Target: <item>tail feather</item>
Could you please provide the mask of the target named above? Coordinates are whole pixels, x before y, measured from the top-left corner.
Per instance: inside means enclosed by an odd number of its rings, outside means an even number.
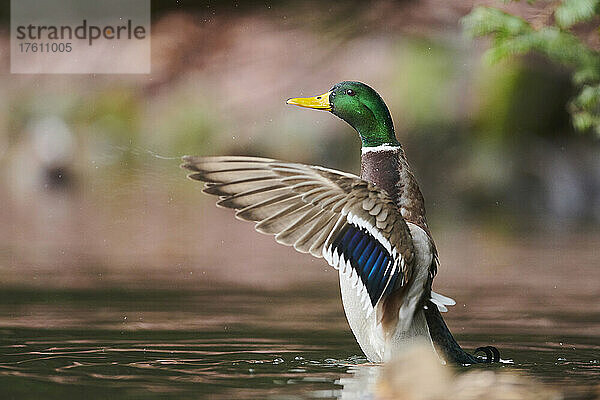
[[[447,312],[448,310],[446,306],[452,306],[456,304],[456,301],[453,299],[435,292],[431,291],[431,299],[430,297],[431,302],[435,304],[440,312]]]

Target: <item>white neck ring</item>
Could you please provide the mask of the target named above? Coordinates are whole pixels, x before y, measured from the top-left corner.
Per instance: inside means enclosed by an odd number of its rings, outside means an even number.
[[[400,145],[389,144],[387,143],[382,145],[371,147],[364,147],[364,145],[361,149],[361,153],[363,154],[371,152],[393,151],[396,151],[400,149]]]

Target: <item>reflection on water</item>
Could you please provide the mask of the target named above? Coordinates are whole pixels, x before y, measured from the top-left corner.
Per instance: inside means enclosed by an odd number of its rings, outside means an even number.
[[[308,293],[297,291],[279,293],[225,288],[188,291],[105,290],[101,291],[75,290],[34,291],[22,289],[5,290],[0,296],[0,390],[10,398],[108,398],[217,398],[372,398],[380,367],[368,365],[347,328],[336,296],[325,290]],[[514,333],[498,332],[459,334],[458,338],[469,349],[488,342],[501,349],[503,357],[515,360],[515,365],[499,365],[495,369],[525,372],[546,382],[563,385],[576,399],[579,392],[582,398],[600,378],[600,336],[568,336],[522,333],[513,326]]]
[[[221,398],[259,398],[272,394],[333,391],[337,389],[336,380],[345,372],[347,364],[365,361],[354,357],[343,360],[323,357],[323,355],[346,355],[338,344],[330,351],[323,346],[312,345],[308,337],[286,341],[284,332],[273,333],[271,338],[243,338],[216,332],[171,332],[131,333],[106,331],[94,332],[59,330],[5,330],[3,334],[1,377],[2,387],[17,397],[37,398],[43,393],[59,395],[83,392],[95,394],[99,398],[104,398],[111,392],[121,397],[139,396],[163,398],[167,394],[172,394],[174,398],[197,398],[200,394],[217,396]],[[256,335],[260,332],[245,332]]]

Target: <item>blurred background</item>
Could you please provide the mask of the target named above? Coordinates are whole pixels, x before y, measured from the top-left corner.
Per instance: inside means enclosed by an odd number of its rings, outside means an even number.
[[[597,134],[574,131],[567,105],[579,89],[572,82],[572,70],[536,53],[491,64],[481,59],[491,40],[471,38],[464,33],[460,20],[477,5],[494,5],[534,22],[546,17],[547,2],[446,1],[442,0],[355,2],[280,1],[260,2],[200,2],[156,0],[152,2],[152,73],[148,75],[17,75],[9,73],[8,7],[2,7],[0,34],[0,188],[0,284],[6,306],[0,319],[3,327],[85,327],[92,318],[102,328],[122,330],[151,329],[163,326],[196,329],[234,325],[216,305],[200,304],[180,315],[179,302],[159,318],[159,304],[131,315],[126,298],[110,303],[119,290],[135,291],[175,290],[170,296],[205,288],[257,291],[267,297],[255,301],[277,304],[260,316],[274,326],[304,320],[309,303],[312,318],[328,318],[335,328],[348,334],[338,297],[337,276],[323,262],[275,244],[272,238],[254,233],[252,225],[235,220],[230,210],[220,210],[179,167],[179,156],[236,154],[264,156],[359,172],[360,142],[352,128],[328,113],[285,106],[286,98],[321,94],[341,80],[360,80],[374,87],[388,103],[399,138],[424,192],[430,225],[439,250],[441,265],[435,285],[439,291],[455,298],[459,304],[447,315],[451,329],[459,333],[508,332],[600,336],[600,146]],[[274,292],[313,294],[329,307],[326,313],[308,300],[291,304],[275,300]],[[83,308],[68,307],[71,292],[84,297],[87,290],[105,291]],[[598,33],[592,30],[590,45],[597,51]],[[119,311],[106,314],[106,301]],[[160,303],[163,298],[151,296],[144,301]]]
[[[271,285],[263,277],[223,268],[207,270],[224,257],[269,257],[272,252],[306,263],[311,261],[252,233],[252,228],[213,206],[213,200],[201,195],[199,184],[185,180],[185,173],[177,168],[180,155],[249,154],[328,166],[358,173],[360,142],[351,127],[327,113],[303,110],[284,105],[287,98],[322,93],[341,80],[360,80],[372,85],[383,96],[391,110],[398,134],[425,194],[430,222],[442,252],[443,264],[452,262],[452,252],[481,240],[475,247],[480,249],[491,243],[539,240],[542,246],[565,245],[566,251],[600,239],[600,146],[595,134],[574,132],[566,105],[577,90],[571,82],[571,71],[540,56],[520,57],[492,65],[481,60],[490,42],[467,38],[458,21],[477,3],[499,6],[531,19],[539,18],[546,4],[425,1],[326,4],[314,2],[152,2],[152,75],[11,75],[5,60],[0,84],[0,198],[1,282],[40,285],[101,285],[114,278],[165,275],[172,279],[251,279],[252,283]],[[8,12],[4,10],[0,50],[8,61]],[[232,254],[232,244],[244,245]],[[472,270],[485,266],[469,263]]]

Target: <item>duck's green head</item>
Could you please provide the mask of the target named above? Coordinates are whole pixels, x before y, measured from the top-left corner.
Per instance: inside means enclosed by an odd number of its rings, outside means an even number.
[[[363,147],[371,147],[385,145],[399,146],[394,131],[391,115],[384,101],[376,91],[364,83],[352,81],[344,81],[333,86],[330,91],[318,96],[306,98],[294,98],[287,100],[287,104],[297,105],[303,107],[325,110],[329,111],[351,125],[358,133],[361,139]]]

